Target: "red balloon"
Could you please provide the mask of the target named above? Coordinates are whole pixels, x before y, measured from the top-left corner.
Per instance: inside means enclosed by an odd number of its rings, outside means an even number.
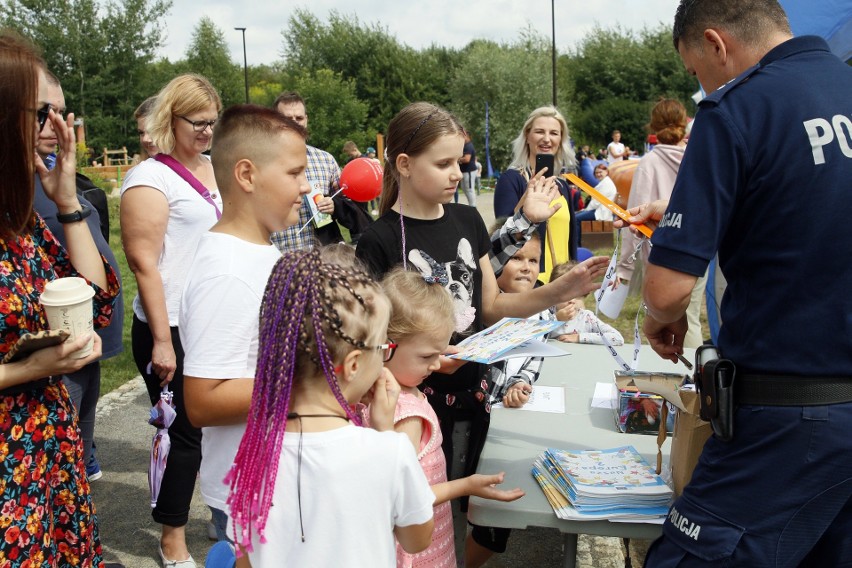
[[[383,170],[381,164],[376,160],[362,157],[353,160],[346,164],[341,173],[340,184],[344,195],[357,202],[368,202],[380,196],[382,191]]]

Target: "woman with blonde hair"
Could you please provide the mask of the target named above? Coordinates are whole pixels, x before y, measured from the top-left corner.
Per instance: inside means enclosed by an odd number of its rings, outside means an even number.
[[[542,223],[539,228],[544,250],[542,259],[540,279],[546,283],[552,268],[563,262],[576,259],[577,249],[577,231],[569,184],[560,176],[563,170],[576,170],[576,163],[571,149],[567,122],[561,113],[554,106],[545,106],[532,110],[518,136],[513,142],[513,158],[509,167],[499,178],[495,189],[494,212],[497,217],[512,217],[516,209],[523,208],[522,198],[530,181],[535,174],[536,154],[553,154],[554,171],[544,173],[546,177],[556,176],[556,183],[561,196],[558,200],[563,206],[546,224]]]
[[[686,146],[685,136],[688,119],[687,112],[683,104],[674,99],[661,99],[652,109],[648,130],[657,136],[658,144],[640,160],[634,173],[627,208],[632,208],[642,204],[657,200],[669,200]],[[687,314],[689,328],[684,341],[684,347],[696,348],[703,343],[700,319],[701,300],[706,280],[705,276],[698,279],[693,289]],[[633,276],[635,261],[630,260],[641,238],[628,231],[623,231],[623,241],[620,258],[617,268],[617,274],[622,284],[628,284]],[[641,260],[647,262],[650,247],[643,242]]]
[[[138,294],[133,303],[132,348],[137,368],[144,378],[152,405],[159,400],[162,388],[168,386],[178,415],[170,428],[171,446],[158,499],[152,513],[154,520],[162,525],[159,553],[164,565],[170,568],[194,568],[195,564],[187,549],[185,533],[194,486],[201,459],[201,431],[189,422],[184,406],[183,387],[183,356],[178,327],[179,306],[186,272],[201,237],[219,218],[222,204],[210,159],[202,153],[210,147],[214,126],[222,106],[218,93],[204,76],[185,74],[175,78],[160,91],[146,123],[147,130],[160,153],[136,166],[128,173],[121,190],[121,217],[122,239],[129,266],[137,280]]]

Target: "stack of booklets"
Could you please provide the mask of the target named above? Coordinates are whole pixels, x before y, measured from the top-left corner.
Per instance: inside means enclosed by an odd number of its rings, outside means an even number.
[[[671,489],[631,445],[612,449],[598,450],[570,451],[549,448],[534,461],[532,473],[559,518],[574,520],[588,520],[641,521],[652,522],[662,519],[667,513],[673,494]]]

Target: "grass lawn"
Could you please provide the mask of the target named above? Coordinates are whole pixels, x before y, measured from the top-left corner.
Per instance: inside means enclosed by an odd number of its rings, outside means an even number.
[[[117,196],[108,198],[110,213],[110,245],[116,257],[121,273],[125,314],[123,334],[123,342],[125,350],[117,356],[101,362],[101,395],[106,394],[138,375],[138,371],[133,360],[131,349],[130,331],[132,319],[132,302],[137,290],[135,278],[128,267],[121,243],[119,212],[119,204],[120,200]]]

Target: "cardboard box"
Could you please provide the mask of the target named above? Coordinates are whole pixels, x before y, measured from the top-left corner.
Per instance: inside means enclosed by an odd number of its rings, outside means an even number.
[[[682,388],[683,376],[678,381],[674,376],[660,373],[649,376],[636,377],[634,381],[636,387],[645,392],[653,392],[663,397],[677,408],[674,430],[670,454],[671,473],[675,497],[679,496],[689,482],[705,443],[712,433],[712,428],[709,422],[703,421],[699,416],[699,396],[696,391]],[[661,455],[660,447],[666,438],[666,433],[661,430],[658,437],[658,474],[660,469]]]
[[[615,381],[618,397],[617,403],[614,409],[616,426],[619,432],[657,435],[661,425],[660,420],[662,416],[663,397],[651,392],[644,392],[636,386],[634,379],[638,378],[669,377],[678,384],[685,379],[683,375],[659,373],[651,373],[638,371],[632,374],[624,371],[615,371]],[[650,402],[656,406],[656,412],[650,412],[646,405]],[[674,424],[670,423],[669,428]]]

